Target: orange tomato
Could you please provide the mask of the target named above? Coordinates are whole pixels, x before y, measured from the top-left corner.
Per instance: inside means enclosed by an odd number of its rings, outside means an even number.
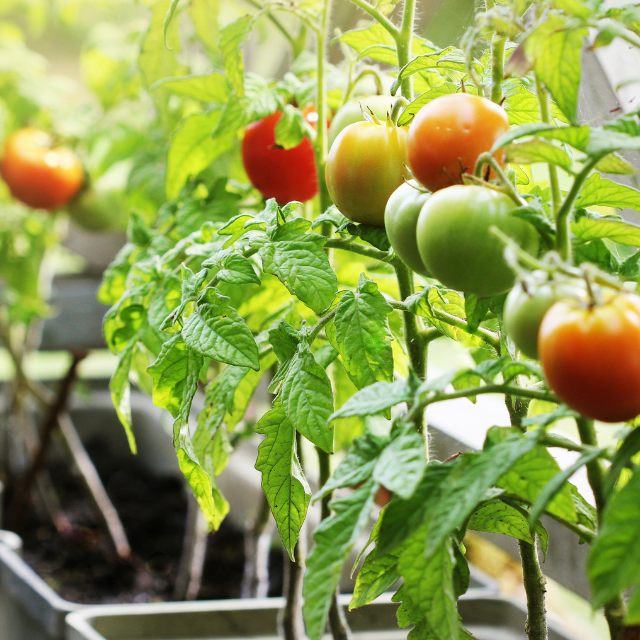
[[[74,152],[65,147],[54,147],[52,139],[46,132],[31,128],[23,128],[10,135],[6,141],[0,166],[0,173],[7,184],[13,197],[31,207],[51,210],[64,204],[76,194],[84,180],[83,168]]]
[[[544,316],[539,332],[538,347],[541,362],[549,385],[559,398],[570,407],[586,417],[606,422],[620,422],[630,420],[640,413],[640,297],[630,293],[619,293],[602,304],[590,307],[575,300],[566,300],[555,303]]]

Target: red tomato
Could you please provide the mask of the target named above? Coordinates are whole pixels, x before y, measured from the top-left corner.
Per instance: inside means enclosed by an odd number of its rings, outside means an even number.
[[[564,403],[586,417],[607,422],[620,422],[630,420],[640,413],[640,297],[629,293],[622,293],[612,297],[605,303],[591,307],[576,300],[566,300],[555,303],[544,316],[538,336],[538,349],[542,365],[550,387]]]
[[[300,144],[291,149],[284,149],[275,145],[275,126],[282,116],[281,110],[247,126],[242,144],[242,159],[245,170],[253,186],[260,191],[265,198],[275,198],[279,204],[285,204],[291,201],[299,201],[304,202],[313,198],[318,192],[317,174],[314,152],[311,142],[305,137]]]
[[[54,147],[51,137],[43,131],[30,128],[24,128],[15,132],[7,138],[0,164],[0,173],[7,184],[14,198],[33,208],[40,208],[50,210],[64,204],[73,197],[83,183],[84,177],[83,168],[74,152],[64,147]]]
[[[507,114],[502,107],[484,98],[464,93],[459,93],[439,97],[422,107],[410,125],[407,138],[407,150],[408,164],[416,179],[432,192],[462,182],[461,175],[466,172],[472,173],[478,158],[481,154],[490,150],[497,139],[509,129]],[[503,151],[498,151],[494,157],[501,163]]]

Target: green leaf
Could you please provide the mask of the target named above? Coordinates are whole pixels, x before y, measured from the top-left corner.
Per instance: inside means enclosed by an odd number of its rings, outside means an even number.
[[[466,73],[466,63],[464,53],[454,47],[449,47],[442,50],[419,55],[412,60],[401,69],[391,88],[391,94],[394,95],[400,85],[402,80],[412,75],[417,72],[430,69],[444,69]]]
[[[595,166],[596,170],[606,173],[625,175],[633,175],[637,173],[637,170],[632,165],[616,154],[612,154],[607,156],[598,162]]]
[[[349,606],[349,610],[363,606],[373,601],[389,589],[401,577],[397,568],[401,550],[396,550],[379,558],[375,552],[370,553],[366,558],[358,574],[353,591],[353,596]]]
[[[317,527],[313,536],[315,544],[307,560],[303,586],[304,605],[303,610],[307,634],[311,640],[320,640],[325,630],[330,605],[338,583],[342,567],[351,549],[366,527],[379,485],[371,479],[350,495],[344,498],[331,500],[330,507],[334,513]]]
[[[640,582],[638,570],[640,563],[640,546],[638,542],[640,535],[640,470],[636,470],[625,486],[610,499],[603,514],[601,527],[597,537],[591,548],[587,562],[587,570],[592,592],[593,607],[598,607],[608,602],[631,586],[638,586]]]
[[[553,98],[570,122],[576,122],[578,95],[581,73],[581,54],[583,41],[587,33],[586,27],[572,25],[556,13],[548,13],[545,19],[528,36],[525,42],[525,51],[528,58],[533,61],[535,73],[549,90]]]
[[[224,27],[220,32],[220,48],[225,74],[238,97],[242,97],[244,93],[244,63],[243,59],[242,46],[250,34],[254,21],[254,17],[248,14],[241,17]]]
[[[579,198],[576,203],[576,208],[585,208],[592,205],[605,206],[617,208],[624,208],[628,207],[636,209],[640,209],[640,191],[628,186],[620,184],[604,178],[599,173],[593,173],[585,182],[582,187]]]
[[[311,494],[296,453],[295,427],[288,418],[280,402],[276,401],[273,409],[265,414],[255,426],[256,432],[266,436],[259,446],[256,469],[262,473],[262,486],[274,516],[282,541],[292,560],[294,559],[294,550],[301,528],[306,516]]]
[[[155,405],[166,409],[176,418],[180,410],[183,399],[184,388],[187,381],[190,361],[190,350],[185,343],[180,334],[176,334],[169,341],[165,342],[156,360],[147,370],[153,380],[153,401]]]
[[[324,236],[306,231],[311,223],[300,219],[293,219],[274,229],[271,235],[271,241],[263,246],[259,251],[264,271],[276,276],[287,288],[296,297],[315,312],[319,314],[330,305],[337,291],[337,278],[331,267],[326,253],[323,248],[326,241]],[[305,223],[306,228],[302,226],[301,222]]]
[[[260,280],[255,271],[251,263],[245,256],[233,253],[224,261],[224,268],[219,271],[216,275],[217,279],[232,284],[261,284]]]
[[[391,246],[387,235],[385,229],[371,225],[365,224],[360,224],[349,221],[345,221],[337,230],[337,233],[346,234],[359,237],[365,242],[383,251],[388,251]]]
[[[512,144],[506,147],[505,151],[506,157],[506,162],[519,164],[548,163],[559,166],[569,171],[572,166],[572,160],[564,150],[542,139],[534,138],[525,142]]]
[[[393,37],[379,24],[375,22],[368,27],[361,29],[356,29],[348,31],[340,35],[335,39],[353,48],[358,54],[369,47],[381,44],[390,45],[396,45]]]
[[[491,298],[480,298],[473,294],[464,294],[465,306],[465,313],[470,331],[475,331],[484,319],[489,310],[491,302]]]
[[[539,494],[531,509],[529,520],[532,527],[536,524],[543,511],[549,510],[549,504],[552,499],[559,495],[560,491],[569,489],[567,483],[570,477],[581,467],[588,464],[602,455],[606,451],[603,449],[596,449],[583,453],[578,460],[553,478],[544,488]],[[577,521],[577,513],[575,519]]]
[[[440,640],[450,640],[457,637],[459,630],[459,619],[453,581],[453,574],[455,563],[451,540],[448,536],[431,554],[428,559],[425,555],[425,537],[427,533],[427,527],[423,526],[406,541],[399,559],[398,570],[403,578],[403,591],[410,599],[413,605],[419,609],[434,636]]]
[[[390,343],[392,339],[387,317],[393,310],[379,290],[375,282],[367,279],[361,274],[356,292],[347,291],[339,301],[334,319],[337,347],[348,375],[359,390],[378,381],[392,381],[394,372],[392,347]]]
[[[251,332],[247,327],[244,321],[229,304],[229,298],[220,294],[214,289],[207,289],[207,302],[201,302],[194,313],[188,317],[182,331],[182,335],[187,346],[201,354],[217,361],[240,366],[247,366],[256,370],[260,368],[257,346]]]
[[[219,72],[215,72],[207,75],[196,75],[164,78],[154,84],[152,88],[162,87],[175,93],[181,94],[202,102],[220,105],[225,105],[230,93],[229,83],[225,75]]]
[[[197,35],[199,39],[210,52],[216,51],[218,46],[218,26],[219,0],[191,0],[189,7],[189,13]]]
[[[354,439],[353,444],[348,454],[342,460],[329,479],[313,499],[317,500],[338,488],[351,487],[366,481],[371,475],[378,459],[388,442],[388,438],[384,438],[367,433]]]
[[[527,452],[499,479],[497,486],[504,489],[530,503],[534,504],[547,486],[561,471],[556,461],[546,447],[538,446]],[[546,510],[550,513],[571,522],[577,521],[577,516],[573,502],[569,485],[564,485],[546,506]],[[494,427],[488,431],[486,448],[493,443],[500,442],[517,437],[523,438],[515,428],[504,428]]]
[[[176,452],[180,469],[192,490],[201,509],[207,520],[211,523],[212,527],[217,528],[219,524],[226,514],[225,510],[225,503],[217,502],[214,499],[211,479],[201,466],[194,452],[190,451],[183,447],[177,447]],[[226,509],[228,512],[228,503]]]
[[[400,432],[382,452],[373,471],[373,478],[392,492],[405,500],[411,498],[423,476],[426,465],[425,441],[423,436],[417,432],[413,424],[404,426]]]
[[[301,342],[291,360],[278,397],[287,417],[301,434],[324,451],[331,453],[333,449],[333,428],[329,426],[329,418],[333,410],[333,394],[330,381],[324,369],[316,362],[308,345]]]
[[[458,465],[454,474],[443,488],[440,499],[430,512],[428,525],[426,554],[430,557],[439,548],[451,533],[471,515],[487,491],[524,455],[536,446],[536,438],[531,436],[513,436],[470,459],[468,464]]]
[[[393,382],[377,382],[364,388],[353,396],[338,410],[329,417],[330,421],[340,418],[354,416],[366,416],[378,414],[392,407],[401,402],[407,402],[412,399],[413,393],[406,380],[399,379]]]
[[[410,123],[421,108],[436,98],[444,95],[448,95],[457,92],[458,86],[451,82],[446,82],[438,86],[432,88],[419,96],[406,107],[400,116],[397,123],[398,126],[406,126]]]
[[[315,229],[326,222],[328,222],[336,228],[342,227],[350,222],[337,208],[335,205],[331,205],[328,209],[313,220],[312,229]]]
[[[403,629],[411,625],[414,627],[408,633],[407,640],[439,640],[433,633],[424,615],[419,607],[415,605],[409,597],[403,584],[393,596],[392,601],[402,603],[397,611],[397,616],[398,626]]]
[[[587,242],[599,239],[608,239],[621,244],[634,247],[640,246],[640,228],[623,221],[603,218],[587,218],[585,217],[576,222],[572,223],[571,230],[580,242]]]
[[[304,117],[301,111],[292,105],[285,105],[282,116],[278,121],[275,128],[275,144],[285,149],[292,149],[301,143],[306,133],[306,126]]]
[[[247,398],[241,397],[238,392],[243,382],[252,370],[246,367],[227,365],[219,376],[213,379],[206,388],[204,407],[198,417],[198,421],[206,426],[209,433],[214,433],[222,423],[237,411],[236,398],[241,406],[246,406]],[[232,428],[233,424],[227,427]]]
[[[407,538],[423,524],[425,517],[439,500],[442,492],[454,468],[452,464],[445,465],[436,462],[428,464],[420,483],[411,497],[407,501],[395,495],[383,512],[376,550],[377,554],[384,555],[401,546]]]
[[[640,428],[634,428],[624,439],[617,450],[611,462],[611,465],[607,472],[603,486],[603,492],[605,497],[610,495],[613,491],[620,475],[625,466],[629,463],[640,450]]]
[[[187,117],[172,135],[167,156],[167,170],[165,187],[168,200],[176,198],[189,177],[195,176],[208,167],[219,157],[231,149],[234,141],[233,137],[228,135],[214,139],[212,133],[220,119],[221,114],[218,110],[212,112],[196,113]]]
[[[137,345],[137,334],[128,343],[120,355],[117,366],[111,378],[110,385],[111,398],[119,419],[125,430],[131,452],[135,454],[137,449],[132,427],[132,423],[130,399],[130,389],[129,374],[131,367],[133,353]]]

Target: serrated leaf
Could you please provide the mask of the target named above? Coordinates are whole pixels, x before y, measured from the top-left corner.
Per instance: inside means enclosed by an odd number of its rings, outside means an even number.
[[[362,273],[356,292],[345,292],[337,306],[334,321],[337,348],[342,357],[343,364],[349,376],[357,388],[361,389],[378,381],[392,381],[394,373],[393,355],[390,343],[392,339],[387,317],[393,310],[379,290],[377,285],[373,280],[365,280]]]
[[[624,175],[633,175],[637,173],[636,168],[619,156],[615,154],[611,154],[602,159],[596,164],[595,169],[604,173]]]
[[[407,64],[399,71],[398,75],[391,88],[392,95],[394,95],[401,83],[402,79],[406,78],[420,71],[431,69],[444,69],[466,73],[466,60],[463,52],[453,47],[449,47],[438,51],[432,52],[417,56]]]
[[[624,208],[628,207],[636,209],[640,209],[640,191],[631,187],[617,183],[602,177],[599,173],[594,173],[585,181],[580,192],[580,195],[576,203],[576,208],[585,208],[592,205],[605,206],[617,208]]]
[[[297,457],[295,431],[294,426],[288,418],[280,403],[276,401],[273,409],[265,414],[255,426],[256,432],[266,436],[259,446],[256,469],[262,473],[262,486],[274,516],[283,543],[292,559],[301,528],[305,519],[311,495],[310,490]]]
[[[415,116],[422,107],[438,97],[458,92],[458,86],[451,82],[446,82],[438,86],[432,88],[419,96],[406,107],[400,116],[397,123],[398,126],[405,126],[411,123]]]
[[[201,102],[207,102],[222,105],[226,103],[230,92],[229,83],[225,75],[219,72],[215,72],[207,75],[196,75],[164,78],[154,84],[154,89],[160,86],[168,90],[181,95],[185,95]]]
[[[426,553],[430,557],[439,548],[451,533],[469,517],[488,490],[524,455],[536,446],[535,436],[513,436],[478,455],[467,464],[458,466],[443,489],[439,500],[430,512],[428,524]]]
[[[611,461],[611,465],[605,477],[603,488],[603,492],[605,497],[611,494],[618,480],[623,469],[634,457],[640,450],[640,428],[636,427],[626,436],[620,445]]]
[[[571,25],[557,13],[548,13],[545,19],[528,36],[525,42],[525,51],[529,59],[533,61],[535,73],[549,90],[553,98],[570,122],[576,122],[578,95],[581,73],[581,54],[583,41],[587,33],[586,27]]]
[[[330,605],[338,583],[342,567],[347,558],[349,552],[367,525],[369,517],[379,485],[371,479],[347,497],[332,500],[330,507],[333,512],[332,516],[322,521],[315,531],[313,537],[315,544],[307,560],[303,586],[304,605],[303,610],[307,634],[311,640],[320,640],[325,630]]]
[[[316,362],[308,345],[301,342],[291,360],[278,397],[288,418],[299,432],[314,444],[330,454],[333,450],[333,428],[329,426],[329,417],[333,410],[333,394],[330,381],[324,369]]]
[[[337,229],[337,233],[347,234],[351,236],[355,236],[359,237],[365,242],[382,251],[388,251],[391,246],[387,235],[385,229],[371,225],[355,223],[347,220]]]
[[[241,17],[224,27],[220,32],[220,50],[226,76],[238,96],[244,95],[244,63],[243,59],[242,46],[248,37],[253,25],[254,17],[248,14]]]
[[[507,90],[504,104],[503,105],[507,113],[510,125],[520,125],[540,122],[540,108],[537,96],[520,83],[512,89]],[[566,123],[567,119],[555,103],[551,102],[551,114],[554,120]]]
[[[349,610],[363,606],[373,601],[389,589],[401,577],[397,568],[400,554],[400,550],[396,550],[379,558],[375,552],[370,553],[366,558],[358,574],[353,591],[352,599],[349,605]]]
[[[323,248],[326,241],[324,236],[307,231],[300,224],[299,219],[294,219],[283,224],[273,231],[270,242],[264,245],[259,252],[263,265],[263,270],[277,277],[293,295],[315,312],[319,314],[330,305],[337,291],[337,278],[331,267],[326,253]],[[307,230],[311,223],[305,220]]]
[[[381,453],[389,442],[388,438],[384,438],[368,433],[354,439],[351,449],[335,470],[330,478],[316,495],[314,501],[339,488],[354,486],[367,480],[371,475]]]
[[[399,559],[398,570],[403,578],[403,591],[410,598],[413,605],[419,609],[434,636],[440,640],[450,640],[459,634],[459,617],[453,582],[453,572],[455,564],[451,540],[447,537],[432,553],[428,559],[424,553],[427,527],[423,526],[406,541]]]
[[[322,213],[316,218],[314,220],[312,224],[312,229],[315,229],[326,222],[328,222],[336,228],[340,228],[344,225],[349,223],[349,220],[339,211],[335,205],[331,205],[326,211]]]
[[[468,521],[467,528],[474,531],[503,534],[533,544],[534,540],[527,517],[520,511],[514,507],[498,499],[493,499],[479,506]]]
[[[221,295],[213,289],[208,289],[207,302],[199,304],[195,312],[188,317],[182,330],[182,336],[188,347],[214,360],[234,365],[251,367],[256,370],[260,369],[258,354],[258,349],[253,336],[243,320],[229,304],[229,298]]]
[[[396,614],[399,627],[403,629],[413,624],[413,628],[408,633],[407,640],[439,640],[432,631],[426,620],[420,608],[414,604],[407,594],[403,584],[392,598],[392,602],[401,602]]]
[[[568,154],[562,149],[542,139],[534,138],[525,142],[511,144],[505,148],[505,161],[511,163],[526,164],[530,164],[543,162],[559,166],[569,171],[572,166],[572,161]]]
[[[403,427],[400,432],[382,452],[373,470],[373,478],[393,493],[406,500],[413,495],[424,474],[426,463],[425,441],[423,436],[416,431],[414,426],[410,424]]]
[[[624,245],[635,247],[640,246],[640,227],[635,226],[621,220],[617,220],[602,218],[597,219],[587,218],[583,218],[578,221],[573,223],[571,229],[579,241],[586,242],[605,238]]]
[[[306,133],[306,128],[304,116],[300,110],[291,105],[285,105],[282,116],[278,121],[275,128],[275,144],[285,149],[292,149],[301,143]]]
[[[594,607],[602,606],[627,589],[640,583],[638,568],[640,564],[640,546],[638,542],[640,535],[640,470],[637,469],[623,488],[612,496],[604,511],[600,530],[596,539],[591,547],[587,562],[587,572],[591,587]]]
[[[491,301],[490,298],[480,298],[473,294],[464,294],[465,306],[465,313],[470,331],[475,331],[484,319],[489,310]]]
[[[220,280],[232,284],[261,284],[260,280],[255,271],[250,261],[242,255],[233,253],[224,261],[224,268],[219,271],[215,276]]]
[[[413,397],[412,391],[406,380],[400,379],[393,382],[378,382],[364,388],[353,396],[338,410],[329,417],[330,421],[340,418],[354,416],[366,416],[378,414],[392,407],[401,402],[409,402]]]
[[[137,449],[132,427],[132,423],[130,399],[130,389],[129,374],[131,367],[133,353],[137,345],[137,336],[134,336],[126,346],[119,357],[118,363],[112,377],[109,385],[112,401],[117,413],[119,419],[125,430],[131,452],[135,454]]]

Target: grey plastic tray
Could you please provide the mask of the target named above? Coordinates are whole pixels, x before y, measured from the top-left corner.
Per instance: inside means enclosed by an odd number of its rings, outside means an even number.
[[[277,616],[282,604],[282,598],[235,600],[181,604],[120,605],[92,608],[70,614],[67,618],[67,640],[230,640],[238,638],[250,638],[254,640],[275,640],[277,636]],[[525,631],[526,612],[521,601],[496,595],[469,593],[460,600],[459,609],[464,623],[478,640],[526,640]],[[383,596],[374,603],[348,613],[348,618],[355,640],[394,640],[406,637],[408,631],[398,629],[396,617],[397,604],[391,602],[390,596]],[[554,625],[549,626],[549,640],[577,640]],[[348,604],[349,596],[343,596],[343,604]]]

